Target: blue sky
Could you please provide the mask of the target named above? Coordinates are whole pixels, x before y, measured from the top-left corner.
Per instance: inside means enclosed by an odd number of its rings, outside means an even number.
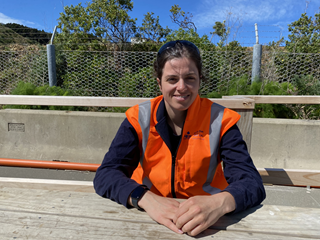
[[[242,45],[247,46],[255,44],[255,39],[254,24],[258,23],[259,37],[260,43],[265,44],[269,42],[278,40],[282,36],[286,37],[288,33],[287,25],[299,19],[302,13],[306,12],[310,17],[319,12],[320,4],[320,0],[255,0],[187,0],[162,0],[158,1],[148,0],[133,0],[134,4],[134,10],[128,14],[133,18],[138,18],[138,24],[140,24],[145,13],[150,12],[154,12],[155,16],[159,16],[162,26],[167,26],[172,29],[177,29],[177,25],[171,22],[169,11],[172,5],[177,4],[185,11],[193,14],[193,19],[198,29],[200,35],[207,34],[211,40],[212,27],[216,21],[222,21],[227,19],[232,31],[230,36],[230,40],[238,40]],[[58,21],[59,15],[63,10],[63,6],[76,5],[80,3],[84,6],[87,1],[71,0],[1,0],[0,15],[0,23],[6,23],[15,22],[30,27],[51,32]],[[213,37],[211,41],[216,42],[220,39]]]

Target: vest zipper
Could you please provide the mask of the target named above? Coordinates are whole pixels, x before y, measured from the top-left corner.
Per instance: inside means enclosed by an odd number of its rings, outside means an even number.
[[[172,197],[175,198],[176,198],[174,183],[175,185],[175,168],[176,152],[175,155],[172,156],[172,164],[171,179],[171,187]]]
[[[183,133],[183,129],[182,127],[181,136],[179,142],[179,143],[176,150],[175,149],[175,153],[172,157],[172,163],[171,180],[171,187],[172,197],[175,198],[176,198],[175,187],[175,169],[176,157],[179,147],[180,146]]]

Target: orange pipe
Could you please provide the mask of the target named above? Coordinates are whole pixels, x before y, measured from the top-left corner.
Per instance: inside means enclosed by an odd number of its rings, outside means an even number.
[[[68,170],[89,171],[95,172],[100,165],[100,164],[83,163],[73,162],[66,162],[52,161],[30,160],[22,159],[18,159],[0,158],[0,166],[24,167],[38,168],[57,169]]]
[[[101,165],[99,164],[84,163],[72,162],[68,162],[50,161],[34,160],[18,159],[0,158],[0,166],[22,167],[41,168],[51,169],[70,170],[87,171],[96,172],[97,168]],[[289,186],[304,187],[306,186],[292,185],[286,185]],[[311,188],[320,188],[319,186],[311,186]]]

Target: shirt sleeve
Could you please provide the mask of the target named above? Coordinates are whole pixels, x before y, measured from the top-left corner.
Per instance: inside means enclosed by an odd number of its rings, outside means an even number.
[[[97,194],[103,197],[108,198],[129,208],[127,204],[128,197],[134,189],[140,185],[135,181],[131,179],[133,172],[138,166],[140,156],[139,143],[138,137],[136,131],[126,118],[122,123],[115,137],[112,142],[108,152],[106,154],[101,165],[97,170],[95,177],[93,181],[95,190]]]
[[[236,203],[236,209],[231,213],[235,213],[258,205],[265,199],[265,191],[261,177],[254,164],[248,152],[246,144],[236,124],[234,125],[224,134],[221,140],[220,151],[220,156],[223,163],[225,177],[229,185],[224,191],[226,191],[233,195]]]

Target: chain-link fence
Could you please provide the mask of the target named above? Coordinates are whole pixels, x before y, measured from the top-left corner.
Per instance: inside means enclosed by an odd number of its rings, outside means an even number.
[[[261,79],[272,81],[283,82],[291,82],[297,77],[307,76],[311,76],[315,79],[320,80],[320,53],[292,53],[284,52],[270,51],[268,52],[263,52],[262,56],[261,69]]]
[[[153,62],[156,56],[156,52],[116,51],[56,51],[56,60],[57,82],[58,86],[72,91],[74,95],[87,96],[130,97],[153,97],[160,94],[155,77],[153,75]],[[252,51],[202,51],[202,55],[204,71],[207,79],[201,83],[201,95],[206,95],[211,92],[218,91],[222,88],[226,88],[231,83],[238,78],[247,79],[248,83],[251,81],[252,61]],[[35,48],[27,51],[0,51],[0,88],[1,94],[9,94],[19,81],[31,82],[38,86],[42,86],[49,83],[47,65],[47,55],[46,51]],[[286,81],[290,82],[297,75],[310,75],[317,79],[320,79],[320,54],[295,54],[283,52],[263,52],[261,63],[261,78],[265,80],[282,82]]]
[[[34,49],[35,50],[21,51],[0,51],[0,94],[9,94],[16,86],[19,81],[23,81],[30,82],[36,85],[41,86],[48,83],[48,77],[47,58],[46,51],[41,51]]]

